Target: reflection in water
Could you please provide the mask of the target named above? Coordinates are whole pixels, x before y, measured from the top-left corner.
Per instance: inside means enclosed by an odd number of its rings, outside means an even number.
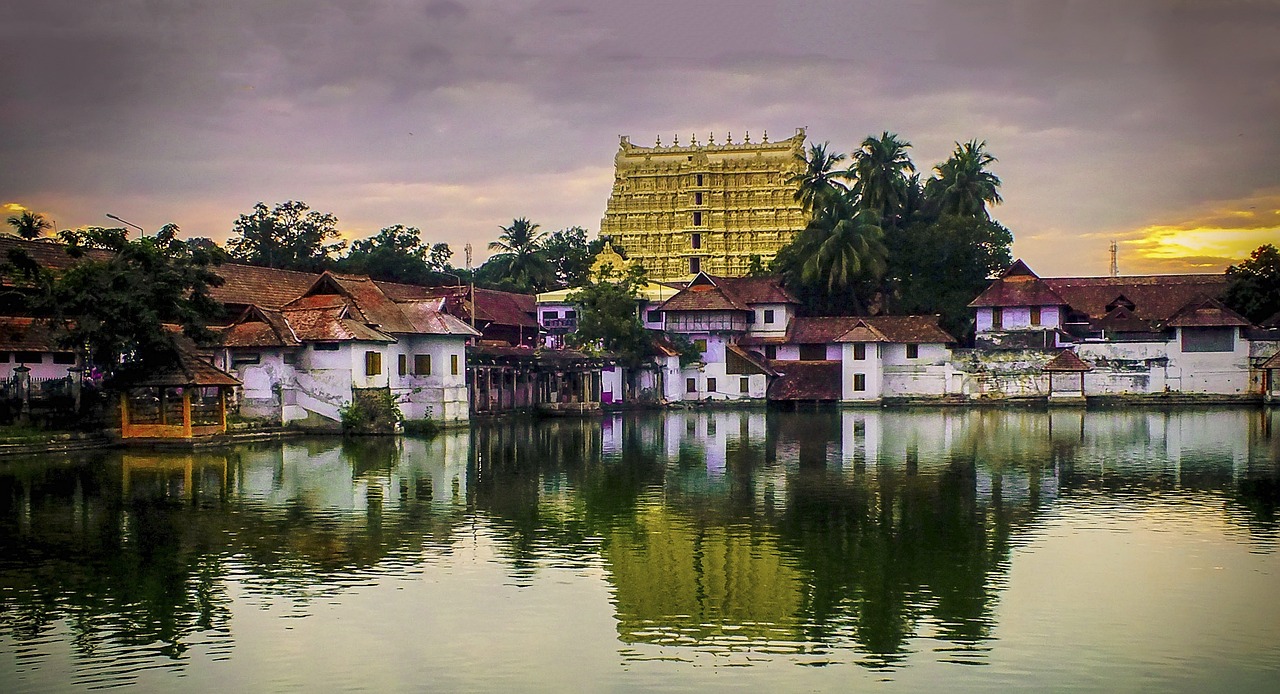
[[[1280,447],[1275,411],[1240,410],[861,410],[784,413],[694,411],[542,421],[503,419],[425,439],[317,439],[198,453],[112,453],[3,462],[0,470],[0,669],[0,681],[30,687],[101,686],[139,681],[145,671],[184,669],[194,662],[242,662],[235,645],[247,636],[237,624],[287,601],[281,620],[315,615],[319,604],[342,604],[370,591],[388,600],[396,578],[434,581],[457,575],[490,548],[509,588],[531,595],[553,574],[587,597],[598,580],[608,585],[617,651],[626,662],[681,660],[730,664],[857,662],[872,670],[902,673],[913,664],[982,664],[1024,673],[1036,663],[1001,661],[1002,596],[1010,587],[1019,555],[1085,513],[1087,522],[1120,527],[1129,510],[1148,509],[1196,523],[1222,523],[1274,568]],[[364,616],[393,630],[407,628],[421,615],[373,610]],[[573,612],[584,608],[578,596],[541,609]],[[496,588],[478,576],[471,589],[479,602]],[[306,653],[280,653],[305,668]]]

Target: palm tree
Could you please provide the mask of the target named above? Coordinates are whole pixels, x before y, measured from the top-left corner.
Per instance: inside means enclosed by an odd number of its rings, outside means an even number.
[[[801,169],[788,177],[785,182],[798,186],[793,198],[800,202],[805,210],[811,212],[822,205],[822,201],[828,198],[845,192],[845,187],[836,183],[836,179],[844,177],[846,173],[836,169],[837,164],[846,159],[846,154],[835,152],[828,152],[829,142],[818,144],[811,144],[807,156],[802,153],[796,153],[795,158]]]
[[[549,287],[555,280],[555,269],[545,256],[542,248],[547,233],[538,231],[539,225],[522,217],[513,220],[510,226],[500,228],[502,232],[497,240],[489,244],[490,250],[500,251],[494,258],[505,271],[505,276],[513,286],[520,287],[530,291],[542,291]]]
[[[828,296],[853,296],[859,283],[879,281],[886,269],[887,253],[878,217],[872,210],[856,209],[848,199],[840,199],[835,203],[819,208],[814,218],[797,239],[796,255],[799,261],[798,274],[802,282],[813,287],[822,287]]]
[[[25,209],[21,214],[8,217],[7,223],[14,228],[15,233],[22,238],[32,240],[41,236],[44,231],[52,228],[52,224],[41,214]]]
[[[916,169],[906,150],[911,147],[911,143],[900,140],[896,134],[886,131],[878,138],[869,135],[862,143],[860,149],[852,153],[852,165],[847,174],[855,180],[851,190],[856,196],[858,208],[874,211],[884,223],[896,223],[905,217],[910,192],[908,175],[914,173]]]
[[[928,203],[937,215],[953,215],[989,219],[986,204],[994,205],[1003,202],[997,190],[1001,183],[999,177],[984,169],[998,160],[984,150],[987,142],[972,140],[963,144],[956,142],[956,148],[949,159],[935,167],[935,176],[927,182],[925,192]]]

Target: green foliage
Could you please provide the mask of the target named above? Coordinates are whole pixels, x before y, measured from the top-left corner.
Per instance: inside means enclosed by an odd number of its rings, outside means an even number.
[[[814,218],[792,243],[780,250],[772,264],[774,271],[783,275],[786,283],[804,303],[808,312],[816,314],[858,314],[864,311],[871,291],[878,283],[885,270],[887,255],[877,217],[871,210],[857,210],[847,196],[829,198],[815,211]]]
[[[6,222],[13,228],[15,233],[23,239],[32,240],[42,236],[44,232],[52,228],[52,224],[41,214],[29,210],[25,210],[19,214],[8,217]]]
[[[911,187],[916,179],[907,177],[915,172],[915,167],[907,152],[911,144],[898,138],[896,134],[885,131],[879,138],[868,136],[852,156],[852,165],[848,174],[855,180],[851,189],[859,209],[872,211],[880,220],[879,226],[886,229],[897,224],[908,215],[912,195]]]
[[[347,254],[337,262],[338,269],[355,274],[367,275],[375,279],[416,284],[436,284],[453,282],[453,278],[444,273],[449,272],[447,261],[452,252],[446,244],[440,243],[430,247],[423,243],[419,229],[398,224],[384,228],[375,236],[353,242]]]
[[[176,238],[179,228],[170,223],[153,236],[130,241],[123,229],[94,227],[60,232],[68,254],[77,259],[70,268],[56,275],[40,267],[21,250],[10,254],[10,272],[18,275],[30,289],[26,309],[33,315],[46,317],[66,346],[85,351],[94,364],[109,370],[127,358],[152,363],[174,356],[173,339],[164,324],[178,324],[186,336],[203,343],[214,336],[206,327],[210,320],[219,316],[223,307],[209,296],[208,290],[224,281],[212,269],[224,259],[220,249],[195,248]],[[105,259],[97,259],[84,253],[88,248],[111,251]]]
[[[748,268],[746,276],[751,277],[763,277],[771,274],[769,268],[763,263],[762,258],[759,254],[753,254],[749,256]]]
[[[586,237],[587,231],[581,227],[570,227],[553,233],[546,240],[542,247],[541,252],[554,268],[556,277],[556,285],[562,288],[583,286],[588,282],[590,269],[595,255],[603,246],[603,240],[588,242]]]
[[[844,153],[827,151],[831,143],[825,142],[821,144],[811,144],[807,154],[796,154],[796,162],[800,170],[787,178],[787,183],[798,186],[793,198],[800,202],[806,211],[812,211],[822,206],[827,199],[843,195],[846,189],[836,181],[846,176],[846,172],[836,169],[837,165],[847,157]]]
[[[677,333],[665,333],[664,336],[666,340],[670,345],[678,354],[681,367],[687,367],[696,363],[700,362],[703,357],[703,353],[694,342],[684,335]]]
[[[1274,244],[1263,244],[1252,252],[1249,259],[1227,268],[1228,287],[1225,302],[1233,309],[1254,323],[1259,323],[1280,313],[1280,251]]]
[[[598,350],[615,355],[624,366],[634,369],[644,363],[653,352],[653,337],[644,327],[637,310],[638,290],[646,284],[642,267],[634,266],[624,277],[608,271],[601,277],[589,282],[581,289],[569,295],[568,299],[577,306],[577,330],[568,337],[574,347],[587,350]]]
[[[498,240],[490,243],[488,248],[498,252],[476,271],[476,284],[502,290],[526,293],[535,293],[545,291],[555,285],[556,269],[548,260],[542,249],[547,235],[537,230],[539,225],[522,217],[514,220],[510,226],[503,227]]]
[[[306,203],[298,201],[286,201],[270,209],[262,202],[257,203],[250,214],[240,216],[233,225],[233,237],[228,241],[227,248],[233,258],[249,264],[275,268],[315,272],[330,267],[334,256],[345,247],[345,242],[339,241],[336,216],[311,210]]]
[[[932,214],[938,217],[950,215],[989,219],[987,204],[998,204],[1003,201],[998,192],[1001,181],[996,175],[985,169],[998,160],[985,151],[986,141],[972,140],[964,144],[958,143],[950,158],[934,167],[935,175],[925,185],[926,202]]]
[[[441,429],[440,425],[437,421],[427,418],[422,419],[407,419],[403,421],[403,429],[404,433],[417,436],[428,437],[432,437],[439,433]]]
[[[889,266],[886,276],[891,312],[903,314],[940,314],[942,326],[957,337],[963,337],[972,331],[972,315],[968,305],[988,284],[990,278],[1011,264],[1012,233],[997,222],[970,217],[946,216],[934,221],[916,221],[888,237]]]
[[[358,434],[383,433],[393,433],[397,425],[405,420],[394,396],[389,389],[370,389],[355,392],[352,401],[339,408],[343,432]]]

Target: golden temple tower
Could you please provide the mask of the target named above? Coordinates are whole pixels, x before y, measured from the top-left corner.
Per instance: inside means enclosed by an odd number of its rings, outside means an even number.
[[[715,143],[713,135],[702,145],[694,137],[683,147],[676,137],[669,146],[663,146],[660,138],[654,147],[635,146],[623,135],[615,161],[615,181],[599,233],[610,238],[630,259],[642,265],[653,280],[675,280],[700,271],[722,276],[743,276],[748,270],[751,256],[756,255],[766,264],[807,225],[808,217],[794,197],[796,186],[785,182],[791,174],[803,169],[805,130],[799,127],[792,138],[770,143],[766,132],[761,142],[751,143],[749,132],[742,142],[733,143],[731,134],[722,145]]]

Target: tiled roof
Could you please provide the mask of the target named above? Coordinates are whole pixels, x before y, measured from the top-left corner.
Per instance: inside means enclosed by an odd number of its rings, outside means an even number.
[[[841,361],[810,361],[806,362],[786,361],[775,361],[771,363],[778,375],[770,385],[767,392],[767,398],[772,401],[838,401],[842,398],[841,385]]]
[[[397,304],[392,300],[368,276],[343,275],[327,272],[317,282],[313,291],[323,291],[327,285],[335,287],[352,302],[362,321],[386,333],[408,333],[415,332],[413,326],[400,310]]]
[[[476,321],[501,325],[533,328],[537,327],[535,296],[480,288],[475,288]],[[403,301],[428,298],[445,298],[443,310],[465,321],[469,321],[471,317],[468,298],[470,290],[467,286],[422,287],[381,282],[376,282],[394,301]]]
[[[1071,350],[1063,350],[1043,367],[1043,371],[1056,372],[1086,372],[1092,370],[1092,366],[1082,360]]]
[[[938,316],[876,316],[859,318],[855,326],[835,340],[835,342],[882,342],[912,344],[942,343],[940,344],[954,343],[955,339],[938,325]]]
[[[1002,279],[995,281],[968,305],[972,307],[1042,306],[1060,306],[1069,303],[1044,280],[1038,278],[1022,279]]]
[[[1258,368],[1267,370],[1276,369],[1280,369],[1280,352],[1277,352],[1264,361]]]
[[[210,295],[216,300],[225,304],[240,306],[251,304],[271,309],[278,309],[306,292],[316,280],[317,275],[312,273],[261,267],[231,263],[225,263],[213,269],[224,281],[222,286],[210,288]]]
[[[746,364],[755,369],[757,373],[771,376],[776,375],[775,371],[769,366],[768,362],[756,354],[746,350],[735,344],[728,344],[727,349],[729,353],[734,355],[743,360]]]
[[[780,277],[748,277],[738,278],[716,277],[704,274],[698,276],[687,286],[660,306],[662,311],[750,311],[753,304],[797,304],[797,300],[782,286]]]
[[[178,360],[170,364],[161,366],[149,365],[145,366],[139,365],[124,368],[112,377],[108,384],[111,388],[120,389],[135,387],[236,386],[242,384],[238,379],[214,366],[202,356],[186,349],[178,349]]]
[[[1166,321],[1189,303],[1199,299],[1220,298],[1225,294],[1227,280],[1225,274],[1183,274],[1116,277],[1048,278],[1042,280],[1074,310],[1096,320],[1105,316],[1113,302],[1122,297],[1133,305],[1132,314],[1138,319],[1150,321]]]
[[[1248,321],[1215,299],[1210,298],[1191,302],[1179,310],[1164,323],[1168,327],[1224,327],[1229,326],[1242,327],[1251,325]]]
[[[400,310],[413,328],[413,332],[420,334],[480,336],[479,332],[466,323],[455,317],[443,312],[442,307],[443,299],[432,299],[405,301],[397,304]]]
[[[287,309],[281,312],[299,340],[306,341],[363,341],[391,343],[397,341],[392,337],[347,316],[347,307],[338,308],[302,309]]]
[[[222,345],[226,347],[295,347],[301,344],[282,312],[250,306],[235,323],[224,330],[222,336]]]
[[[70,352],[74,351],[60,345],[49,324],[43,321],[27,317],[5,317],[0,317],[0,350],[7,351],[60,352]]]
[[[784,342],[794,344],[828,344],[837,342],[840,337],[855,327],[862,317],[852,316],[828,316],[824,317],[794,317],[788,328],[788,334]]]

